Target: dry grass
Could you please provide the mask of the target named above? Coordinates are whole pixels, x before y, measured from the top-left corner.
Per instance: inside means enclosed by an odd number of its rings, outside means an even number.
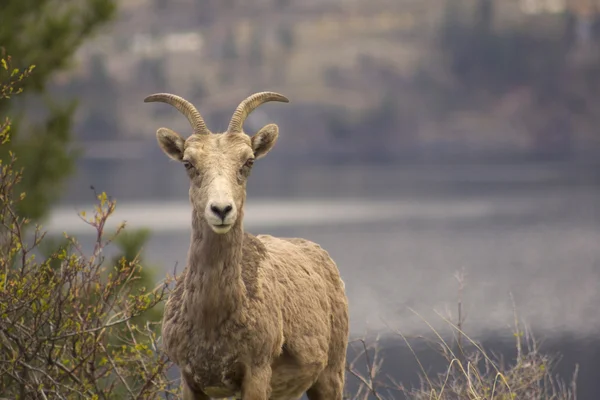
[[[398,331],[394,331],[404,342],[415,357],[420,369],[420,383],[418,387],[408,388],[389,377],[381,376],[380,371],[383,361],[377,339],[370,346],[362,339],[357,341],[361,349],[359,356],[348,364],[348,373],[360,382],[358,392],[346,398],[356,400],[374,399],[381,400],[395,399],[424,400],[511,400],[515,399],[538,400],[577,400],[576,383],[578,367],[576,367],[571,381],[567,383],[556,376],[554,370],[558,357],[540,352],[537,342],[529,330],[521,328],[514,304],[515,315],[513,333],[516,350],[516,358],[507,363],[502,356],[490,353],[478,342],[467,335],[463,329],[464,321],[462,313],[462,291],[464,287],[464,276],[460,273],[457,277],[459,281],[458,321],[454,323],[440,314],[438,314],[452,329],[455,334],[450,343],[428,322],[415,311],[410,310],[421,318],[433,334],[434,339],[419,338],[436,347],[448,364],[444,373],[433,375],[426,373],[426,367],[418,358],[410,339]],[[365,372],[360,372],[356,365],[358,358],[366,360]]]

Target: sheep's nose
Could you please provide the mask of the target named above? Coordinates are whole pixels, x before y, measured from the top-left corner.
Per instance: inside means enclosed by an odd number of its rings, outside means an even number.
[[[223,220],[224,220],[229,213],[230,213],[233,208],[231,204],[225,203],[227,204],[222,204],[214,203],[212,204],[211,204],[210,208],[212,212]]]

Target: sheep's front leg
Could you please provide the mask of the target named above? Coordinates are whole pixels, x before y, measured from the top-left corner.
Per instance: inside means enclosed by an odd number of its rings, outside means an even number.
[[[244,377],[242,385],[242,400],[268,400],[271,394],[270,380],[271,380],[272,371],[270,366],[255,368],[247,368]]]

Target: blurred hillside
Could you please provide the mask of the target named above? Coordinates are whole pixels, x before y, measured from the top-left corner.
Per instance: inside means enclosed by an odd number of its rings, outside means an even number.
[[[56,79],[56,90],[81,99],[76,129],[89,157],[134,157],[136,152],[153,150],[155,129],[166,125],[187,134],[187,121],[169,106],[143,104],[142,99],[150,93],[165,91],[182,95],[195,103],[213,131],[224,129],[237,103],[254,91],[275,90],[290,97],[291,105],[264,105],[249,118],[245,128],[250,133],[271,120],[281,125],[283,137],[273,157],[280,160],[348,160],[355,162],[439,160],[444,158],[541,157],[563,160],[597,155],[600,149],[600,136],[597,131],[600,101],[600,60],[598,53],[597,13],[592,1],[536,0],[326,0],[258,0],[250,3],[239,0],[122,0],[119,19],[101,37],[81,50],[75,70]]]

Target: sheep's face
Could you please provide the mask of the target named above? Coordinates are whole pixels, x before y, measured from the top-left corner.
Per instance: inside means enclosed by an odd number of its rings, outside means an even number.
[[[256,134],[252,138],[243,133],[235,133],[200,135],[192,135],[187,140],[177,133],[167,128],[162,128],[157,131],[157,139],[162,150],[169,158],[182,162],[190,180],[189,198],[195,212],[201,215],[215,233],[220,234],[226,234],[236,222],[244,204],[246,195],[246,182],[251,170],[255,159],[263,157],[274,145],[278,137],[278,127],[272,123],[264,127]]]

